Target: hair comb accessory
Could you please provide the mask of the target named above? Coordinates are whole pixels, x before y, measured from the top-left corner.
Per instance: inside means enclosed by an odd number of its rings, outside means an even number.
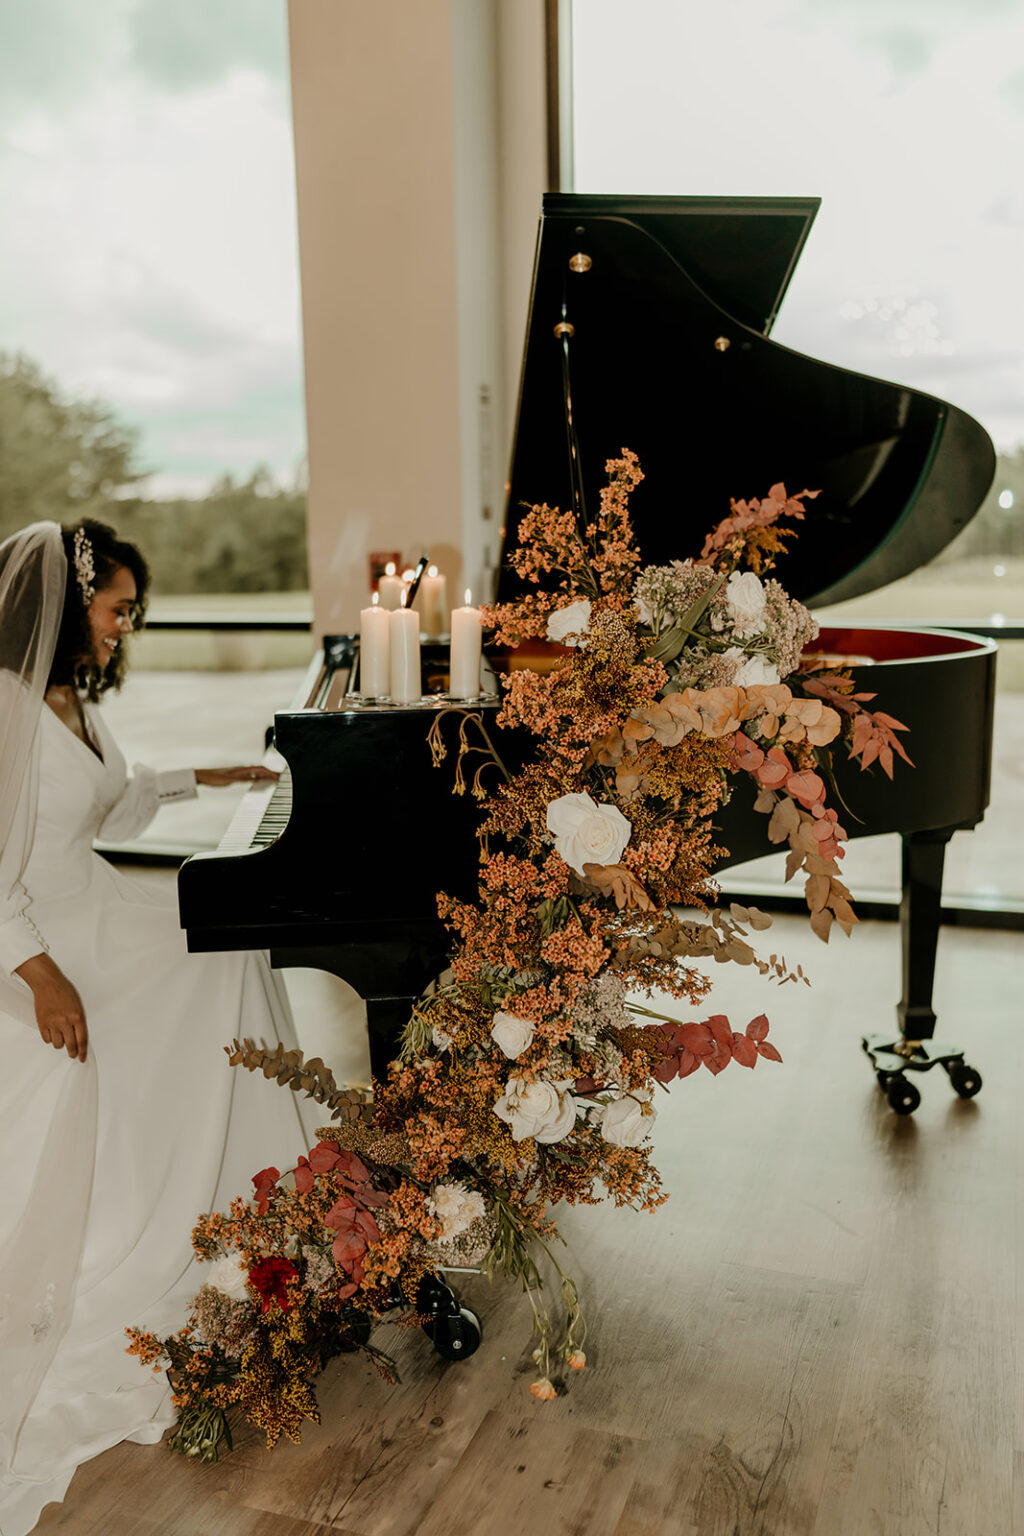
[[[74,536],[74,564],[77,582],[81,593],[83,604],[88,605],[95,595],[95,573],[91,540],[82,528],[78,528]]]

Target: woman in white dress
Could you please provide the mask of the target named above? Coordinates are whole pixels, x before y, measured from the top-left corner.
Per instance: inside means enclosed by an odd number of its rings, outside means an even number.
[[[101,524],[86,522],[66,533],[53,523],[35,524],[0,547],[0,1534],[26,1536],[47,1502],[62,1499],[77,1465],[123,1439],[156,1442],[174,1419],[166,1384],[124,1353],[126,1324],[172,1332],[200,1282],[191,1260],[189,1235],[197,1215],[251,1192],[251,1175],[266,1165],[289,1167],[309,1144],[315,1121],[294,1098],[228,1066],[221,1046],[241,1034],[295,1044],[286,998],[263,955],[188,955],[174,904],[124,877],[92,849],[95,837],[118,841],[138,835],[164,800],[195,793],[195,783],[224,784],[266,773],[252,768],[161,774],[137,765],[131,776],[95,705],[124,673],[124,640],[144,612],[148,573],[141,555]]]

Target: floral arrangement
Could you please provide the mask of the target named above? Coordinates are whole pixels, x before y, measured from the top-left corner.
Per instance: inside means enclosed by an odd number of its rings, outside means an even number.
[[[422,1322],[424,1286],[444,1268],[478,1266],[516,1278],[530,1299],[535,1327],[533,1395],[543,1401],[564,1390],[563,1369],[584,1369],[586,1330],[575,1285],[558,1263],[554,1208],[561,1202],[657,1207],[665,1198],[649,1145],[660,1092],[704,1066],[711,1072],[780,1059],[763,1013],[738,1030],[722,1013],[700,1017],[711,985],[700,962],[739,962],[780,983],[807,979],[778,955],[758,956],[752,937],[771,923],[758,909],[716,906],[714,816],[740,778],[751,777],[770,843],[788,846],[787,877],[801,871],[813,930],[826,941],[834,921],[849,934],[856,919],[839,871],[846,834],[826,796],[833,749],[892,774],[901,724],[867,705],[847,671],[808,671],[801,657],[817,632],[810,614],[769,575],[816,492],[791,496],[778,484],[762,500],[736,501],[694,558],[642,570],[629,519],[629,499],[643,477],[633,453],[608,462],[608,483],[593,522],[581,528],[571,513],[536,505],[524,515],[512,561],[527,594],[486,614],[497,641],[516,657],[546,646],[545,664],[509,670],[494,735],[482,712],[462,714],[453,788],[481,801],[479,894],[470,902],[439,894],[439,912],[454,937],[450,968],[414,1008],[389,1076],[368,1095],[338,1088],[325,1065],[235,1040],[229,1060],[315,1097],[333,1116],[317,1144],[285,1178],[273,1167],[254,1176],[255,1198],[201,1219],[192,1236],[197,1257],[211,1265],[183,1331],[170,1340],[133,1332],[131,1348],[144,1363],[170,1362],[181,1416],[174,1444],[193,1455],[215,1456],[231,1407],[265,1430],[270,1444],[317,1414],[313,1380],[333,1354],[362,1347],[388,1372],[393,1365],[369,1345],[371,1323],[387,1315]],[[529,742],[525,768],[512,773],[496,740],[504,729]],[[545,1302],[541,1264],[558,1274],[562,1306],[556,1320]],[[448,756],[439,715],[429,735],[436,764]]]

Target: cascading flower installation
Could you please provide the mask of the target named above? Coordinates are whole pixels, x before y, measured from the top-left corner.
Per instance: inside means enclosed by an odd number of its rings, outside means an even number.
[[[562,1368],[583,1369],[585,1328],[574,1283],[556,1261],[556,1205],[604,1201],[650,1210],[665,1200],[649,1141],[661,1092],[698,1070],[779,1060],[763,1013],[741,1028],[705,1008],[710,983],[700,963],[737,961],[778,982],[807,979],[778,956],[759,957],[750,938],[771,921],[755,909],[716,906],[714,818],[739,778],[752,777],[770,843],[789,843],[788,876],[802,870],[813,930],[825,940],[835,920],[848,934],[856,920],[839,868],[846,834],[825,792],[835,747],[892,775],[900,722],[866,708],[847,671],[802,671],[801,656],[818,631],[808,611],[768,575],[816,492],[791,496],[778,484],[761,500],[734,502],[696,557],[642,570],[629,519],[629,498],[643,477],[632,452],[608,463],[608,483],[591,524],[543,504],[525,512],[511,563],[528,590],[485,616],[512,660],[498,714],[462,713],[453,788],[481,801],[479,884],[476,899],[437,898],[453,940],[450,968],[414,1009],[386,1082],[374,1084],[372,1104],[338,1091],[324,1065],[234,1041],[231,1061],[315,1094],[339,1118],[287,1182],[274,1168],[256,1176],[256,1201],[203,1220],[194,1237],[197,1255],[213,1265],[184,1332],[172,1341],[134,1334],[132,1347],[145,1361],[173,1360],[189,1447],[203,1454],[225,1429],[208,1416],[236,1404],[273,1439],[316,1412],[311,1380],[333,1352],[367,1343],[370,1323],[402,1306],[415,1320],[429,1279],[447,1266],[478,1265],[519,1280],[534,1310],[537,1399],[563,1391]],[[545,1256],[560,1278],[559,1322],[545,1303],[539,1266]],[[436,766],[445,765],[444,710],[429,733]]]

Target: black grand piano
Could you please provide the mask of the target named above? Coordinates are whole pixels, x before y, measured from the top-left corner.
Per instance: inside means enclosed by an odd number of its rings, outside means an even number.
[[[821,490],[778,574],[787,589],[811,606],[837,602],[888,584],[930,560],[967,524],[988,491],[996,465],[992,443],[978,422],[945,401],[804,357],[767,339],[818,206],[818,200],[643,198],[546,196],[540,224],[511,473],[504,544],[513,540],[522,504],[596,505],[605,460],[627,445],[638,454],[646,477],[631,503],[644,561],[662,562],[696,553],[706,531],[728,512],[729,499],[763,495],[774,482]],[[411,1002],[444,966],[449,941],[436,916],[437,890],[468,896],[476,889],[475,806],[450,794],[450,775],[432,768],[425,737],[438,707],[364,707],[354,699],[359,643],[342,635],[328,639],[293,706],[275,716],[275,745],[290,767],[272,796],[250,791],[217,851],[188,859],[178,876],[181,918],[191,949],[267,948],[275,965],[316,966],[345,978],[366,1000],[373,1070],[382,1073]],[[866,627],[824,631],[818,644],[828,652],[870,658],[857,683],[879,693],[879,706],[908,725],[914,769],[897,762],[895,783],[836,762],[849,835],[899,831],[903,847],[903,991],[893,1045],[929,1041],[935,1032],[932,992],[945,846],[954,831],[976,826],[988,802],[995,673],[994,644],[949,630]],[[720,837],[735,864],[768,852],[764,824],[742,787],[723,813]],[[919,1099],[898,1068],[934,1064],[924,1047],[912,1059],[872,1056],[895,1110],[907,1113]],[[512,596],[516,578],[503,562],[497,596]]]

